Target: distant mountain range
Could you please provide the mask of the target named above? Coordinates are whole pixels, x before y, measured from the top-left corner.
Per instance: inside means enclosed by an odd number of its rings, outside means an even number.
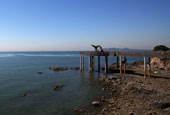
[[[149,51],[153,51],[150,49],[136,49],[122,48],[104,48],[104,51],[118,51],[122,52],[120,51],[125,52],[138,52]]]

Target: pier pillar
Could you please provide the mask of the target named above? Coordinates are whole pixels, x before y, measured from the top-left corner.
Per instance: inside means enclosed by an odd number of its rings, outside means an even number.
[[[117,62],[117,70],[119,70],[119,56],[116,56],[117,60],[116,64]]]
[[[80,56],[80,71],[82,71],[82,56]]]
[[[150,57],[148,58],[149,62],[148,67],[149,65],[148,70],[148,74],[150,78],[151,76],[151,58]]]
[[[124,59],[124,74],[126,74],[126,61],[127,61],[125,56]]]
[[[109,72],[108,71],[108,56],[105,56],[105,73]]]
[[[93,71],[92,70],[92,67],[91,69],[92,65],[91,61],[92,63],[91,56],[89,56],[89,72]]]
[[[146,78],[146,57],[144,57],[144,78]]]
[[[120,76],[122,73],[122,56],[120,56]]]
[[[100,72],[100,56],[98,56],[98,72]]]
[[[82,70],[84,70],[84,56],[82,56]]]
[[[92,71],[94,71],[95,65],[95,59],[93,55],[92,57]]]

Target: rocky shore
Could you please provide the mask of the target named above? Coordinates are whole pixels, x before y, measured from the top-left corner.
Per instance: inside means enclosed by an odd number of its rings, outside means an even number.
[[[75,115],[89,114],[90,115],[170,115],[170,74],[169,69],[170,71],[169,65],[168,65],[170,61],[166,61],[165,65],[159,66],[162,62],[160,61],[162,60],[154,62],[155,58],[151,61],[152,67],[152,74],[151,78],[148,78],[144,79],[143,74],[143,61],[140,60],[129,65],[127,69],[134,72],[131,73],[119,75],[119,73],[114,73],[109,75],[116,76],[118,77],[101,77],[97,80],[102,86],[101,90],[103,91],[107,91],[109,95],[99,97],[91,103],[88,109],[79,111],[76,108]],[[110,70],[114,71],[114,63],[110,68]],[[157,64],[157,66],[153,65]]]
[[[110,93],[107,96],[103,96],[98,98],[92,102],[90,107],[86,110],[82,111],[81,114],[100,115],[169,115],[170,113],[170,76],[167,77],[155,78],[144,79],[142,76],[129,74],[122,77],[119,76],[118,78],[111,77],[111,78],[102,77],[98,79],[103,88],[100,90],[106,90]]]

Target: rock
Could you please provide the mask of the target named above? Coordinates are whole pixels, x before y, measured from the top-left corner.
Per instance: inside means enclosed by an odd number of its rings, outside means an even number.
[[[105,88],[104,87],[100,90],[105,91]]]
[[[94,101],[93,100],[92,105],[97,106],[101,105],[100,104],[100,102],[98,101]]]
[[[108,77],[107,79],[106,77],[105,82],[110,83],[111,81]]]
[[[25,93],[24,94],[20,95],[24,97],[28,95]]]
[[[77,112],[79,110],[76,108],[74,108],[74,111]]]
[[[114,94],[112,93],[108,94],[111,96]]]
[[[37,72],[37,74],[44,74],[41,72]]]
[[[170,70],[170,59],[166,58],[162,58],[154,57],[155,58],[151,58],[151,64],[152,70],[156,70],[160,72],[158,73],[163,72],[164,73],[165,72],[169,70]]]
[[[111,76],[110,78],[111,80],[115,80],[118,79],[117,76]]]
[[[104,82],[106,80],[102,77],[97,80],[100,82]]]
[[[110,108],[112,108],[112,105],[110,104],[107,106]]]
[[[152,67],[156,67],[163,68],[165,67],[165,61],[162,59],[155,57],[153,58],[151,58],[151,63]]]
[[[105,102],[105,97],[103,95],[101,98],[101,101]]]
[[[65,71],[69,69],[65,67],[64,67],[50,67],[49,70],[56,71]]]
[[[115,100],[113,99],[108,99],[108,103],[110,104],[114,104],[115,102]]]
[[[154,70],[154,74],[157,74],[159,72],[155,71]]]
[[[56,86],[55,88],[54,86],[53,90],[57,90]]]
[[[53,90],[57,90],[59,88],[63,87],[65,85],[61,84],[56,84],[54,88],[53,89]]]
[[[117,79],[116,82],[117,83],[121,83],[121,79]]]
[[[65,85],[61,84],[56,85],[59,87],[63,87]]]
[[[131,65],[130,63],[130,67],[136,67],[144,64],[144,61],[140,60],[139,60],[135,62],[134,61]]]
[[[79,70],[81,68],[77,67],[74,67],[74,70]]]
[[[132,112],[131,112],[127,115],[136,115]]]
[[[81,109],[74,108],[74,115],[82,115],[83,110]],[[86,115],[86,114],[85,113],[85,115]]]
[[[105,108],[103,108],[101,112],[103,113],[108,110]]]

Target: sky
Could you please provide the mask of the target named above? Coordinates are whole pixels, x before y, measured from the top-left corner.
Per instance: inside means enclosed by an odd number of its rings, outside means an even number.
[[[99,44],[105,48],[110,48],[114,47],[119,48],[146,49],[153,49],[154,46],[161,44],[170,47],[170,0],[0,0],[0,51],[54,51],[87,50],[92,50],[91,44]]]

